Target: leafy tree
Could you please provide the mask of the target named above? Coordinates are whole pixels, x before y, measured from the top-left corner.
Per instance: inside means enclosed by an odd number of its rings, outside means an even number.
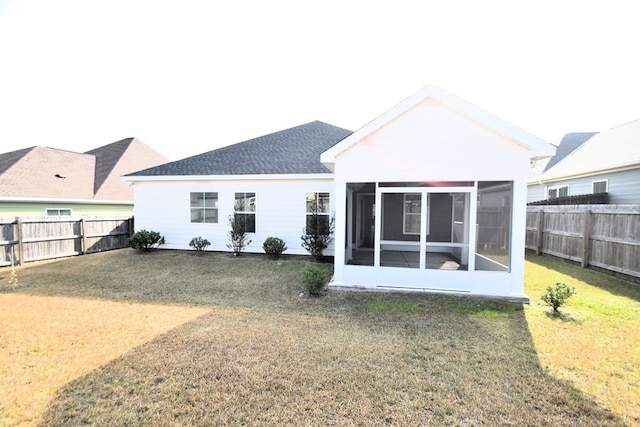
[[[334,225],[334,218],[321,214],[317,202],[315,202],[312,208],[312,213],[307,216],[307,224],[301,237],[302,243],[302,247],[306,249],[317,261],[323,260],[323,252],[329,245],[333,239]]]
[[[246,226],[246,219],[244,215],[236,213],[229,216],[229,223],[230,229],[229,234],[229,242],[226,246],[232,250],[235,256],[239,256],[246,247],[252,241],[247,237]],[[244,211],[244,203],[238,201],[235,206],[235,212]]]

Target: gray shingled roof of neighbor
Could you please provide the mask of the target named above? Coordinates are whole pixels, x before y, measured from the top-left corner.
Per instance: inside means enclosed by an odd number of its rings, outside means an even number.
[[[320,154],[352,133],[351,131],[318,121],[316,121],[266,135],[166,164],[132,173],[126,176],[187,176],[202,175],[252,175],[275,174],[321,174],[330,172],[320,161]]]
[[[579,147],[593,136],[597,134],[597,132],[584,132],[582,133],[568,133],[563,136],[557,148],[555,156],[551,158],[545,167],[543,172],[548,170],[563,159],[572,152]]]

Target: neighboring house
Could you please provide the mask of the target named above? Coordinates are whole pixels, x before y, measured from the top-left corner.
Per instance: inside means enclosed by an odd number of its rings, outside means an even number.
[[[260,253],[265,239],[271,235],[285,240],[290,254],[306,254],[300,239],[314,204],[321,206],[321,213],[335,218],[335,242],[326,254],[334,256],[334,286],[445,292],[527,299],[523,292],[526,185],[531,160],[552,156],[555,147],[433,85],[426,87],[354,133],[320,122],[313,122],[123,177],[134,185],[136,229],[158,230],[166,238],[165,248],[187,249],[191,237],[202,236],[213,242],[209,250],[226,251],[228,241],[229,221],[239,200],[245,207],[234,212],[247,217],[251,242],[246,251]]]
[[[597,134],[568,134],[561,142],[557,152],[564,154],[560,159],[553,158],[540,174],[531,178],[528,184],[528,203],[548,200],[553,203],[553,199],[567,197],[568,204],[572,200],[589,200],[589,195],[602,195],[601,200],[613,204],[640,204],[640,119]],[[583,135],[586,140],[569,150],[563,150],[564,140],[572,135]]]
[[[84,153],[78,153],[46,147],[37,146],[6,153],[0,154],[0,217],[37,216],[64,216],[68,215],[81,216],[132,215],[133,209],[133,189],[119,177],[127,173],[168,162],[168,159],[135,138],[127,138]]]

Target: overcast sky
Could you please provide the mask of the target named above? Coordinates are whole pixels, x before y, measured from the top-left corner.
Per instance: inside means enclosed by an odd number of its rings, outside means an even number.
[[[635,1],[511,1],[354,1],[344,0],[302,1],[210,1],[60,0],[54,1],[0,0],[0,153],[37,145],[82,152],[128,137],[136,137],[173,160],[316,120],[355,130],[431,82],[548,141],[553,142],[566,132],[601,131],[640,118],[640,28]]]

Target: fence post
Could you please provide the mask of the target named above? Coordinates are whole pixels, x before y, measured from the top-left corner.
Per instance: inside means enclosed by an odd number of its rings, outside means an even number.
[[[581,267],[586,268],[589,264],[589,245],[591,226],[590,227],[591,219],[591,212],[588,208],[584,213],[584,224],[582,242]]]
[[[24,263],[24,253],[23,236],[22,221],[20,217],[16,217],[16,228],[18,244],[18,256],[19,258],[18,265],[23,265]]]
[[[538,211],[537,224],[536,250],[536,255],[541,255],[543,246],[543,243],[542,239],[543,235],[544,217],[544,210],[542,209]]]
[[[87,238],[85,218],[83,216],[80,221],[81,221],[80,227],[82,242],[82,251],[83,255],[87,255]]]

